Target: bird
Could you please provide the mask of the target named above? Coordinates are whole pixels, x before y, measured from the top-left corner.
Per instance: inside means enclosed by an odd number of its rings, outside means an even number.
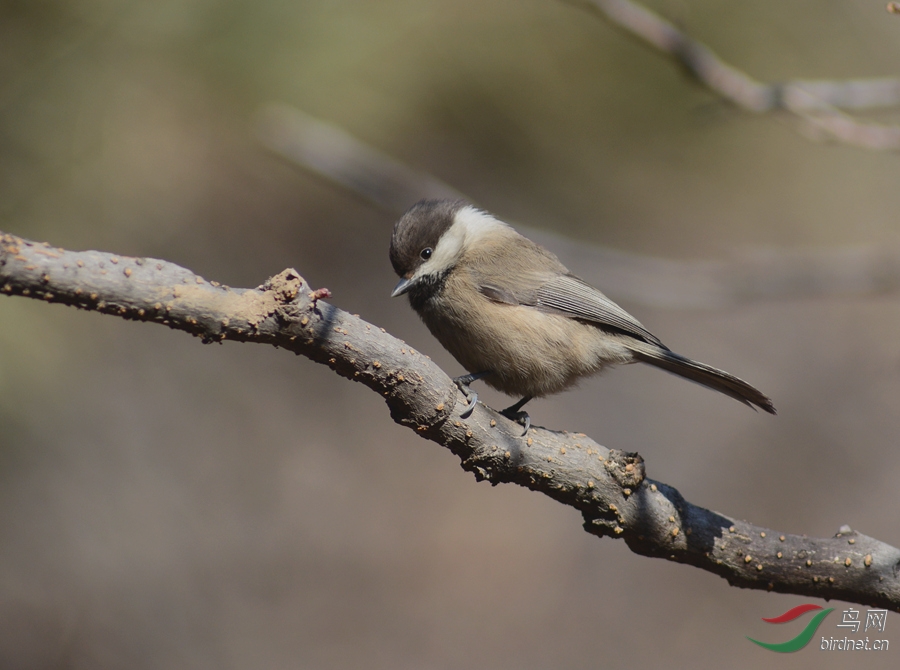
[[[460,416],[469,416],[477,403],[477,395],[469,386],[479,379],[493,389],[521,399],[499,413],[530,428],[530,417],[521,408],[531,400],[564,391],[584,378],[614,366],[641,361],[707,387],[771,414],[777,413],[771,400],[755,387],[733,375],[673,352],[640,322],[596,288],[571,273],[552,252],[518,233],[513,227],[462,199],[419,200],[394,223],[388,256],[400,280],[390,296],[407,295],[410,304],[432,334],[468,372],[453,380],[468,401]]]

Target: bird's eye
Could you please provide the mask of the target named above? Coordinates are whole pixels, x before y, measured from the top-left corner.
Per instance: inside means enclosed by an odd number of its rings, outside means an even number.
[[[421,251],[420,256],[423,260],[427,260],[431,257],[433,253],[433,249],[431,248],[426,248]]]

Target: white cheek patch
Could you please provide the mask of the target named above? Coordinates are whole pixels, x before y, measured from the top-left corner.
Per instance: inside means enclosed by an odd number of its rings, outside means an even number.
[[[466,231],[466,239],[468,244],[478,244],[481,237],[498,232],[510,231],[511,227],[491,215],[472,206],[469,205],[460,209],[455,215],[453,228],[460,227]]]
[[[477,245],[486,236],[511,230],[509,226],[490,215],[469,205],[458,210],[454,217],[454,222],[442,236],[436,246],[430,259],[421,265],[415,273],[413,278],[431,275],[436,275],[452,267],[457,263],[465,248],[472,245]]]

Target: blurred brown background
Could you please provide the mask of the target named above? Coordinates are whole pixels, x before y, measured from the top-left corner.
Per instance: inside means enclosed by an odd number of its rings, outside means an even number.
[[[701,570],[632,555],[622,543],[586,535],[577,512],[522,489],[476,483],[449,453],[391,422],[378,396],[306,360],[259,345],[204,346],[179,332],[16,298],[0,300],[0,668],[320,668],[783,667],[896,667],[900,652],[900,617],[889,615],[886,634],[895,649],[849,655],[809,649],[783,657],[755,648],[744,635],[780,642],[797,633],[759,622],[811,599],[737,590]],[[164,258],[232,286],[255,286],[288,265],[334,294],[333,302],[405,339],[456,375],[461,370],[420,325],[405,301],[387,298],[395,280],[386,256],[392,214],[265,151],[251,132],[255,112],[272,100],[293,105],[458,188],[499,216],[587,243],[676,260],[726,259],[752,248],[799,249],[898,243],[898,156],[811,142],[784,116],[755,117],[732,110],[684,78],[670,62],[571,5],[553,0],[310,1],[266,0],[4,0],[0,5],[0,229],[61,246]],[[695,503],[786,532],[832,535],[842,523],[897,546],[900,541],[896,494],[900,467],[900,307],[896,294],[809,300],[777,300],[720,310],[663,309],[621,302],[673,349],[746,378],[772,396],[780,413],[775,419],[652,369],[622,368],[529,408],[535,424],[585,432],[607,446],[642,452],[650,476],[673,485]],[[892,75],[900,62],[900,22],[878,2],[660,0],[650,4],[730,61],[763,80]],[[482,399],[497,407],[509,402],[481,388]],[[835,613],[819,631],[837,636]]]

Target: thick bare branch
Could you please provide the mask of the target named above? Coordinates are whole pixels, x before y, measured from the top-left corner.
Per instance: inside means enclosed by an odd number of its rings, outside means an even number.
[[[155,322],[196,335],[208,343],[226,340],[264,343],[284,348],[327,365],[346,378],[359,381],[385,398],[394,420],[454,452],[464,469],[493,484],[514,483],[544,494],[581,512],[585,529],[596,535],[623,539],[634,552],[693,565],[724,577],[731,585],[842,600],[900,611],[900,550],[844,527],[834,538],[819,539],[779,533],[689,504],[674,488],[647,478],[642,457],[601,446],[584,435],[533,428],[521,437],[521,427],[481,404],[464,420],[459,413],[466,403],[449,377],[428,358],[377,327],[322,301],[328,290],[314,290],[292,269],[285,270],[255,289],[235,289],[206,280],[177,265],[160,260],[124,257],[95,251],[72,252],[0,233],[0,292],[97,311],[129,319]]]

